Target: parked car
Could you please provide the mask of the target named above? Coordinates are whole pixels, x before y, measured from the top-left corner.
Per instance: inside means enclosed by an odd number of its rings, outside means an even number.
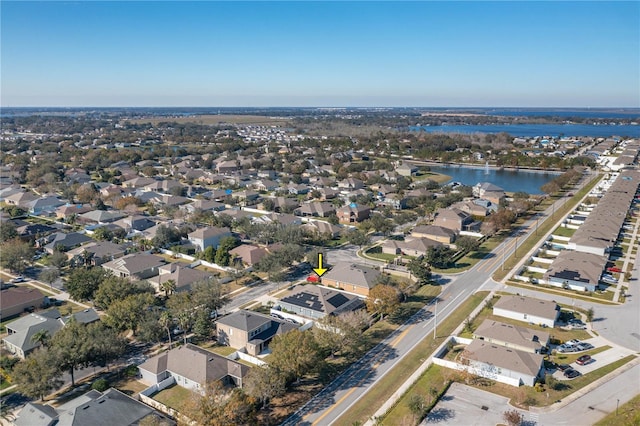
[[[577,364],[580,365],[585,365],[589,363],[593,360],[590,355],[581,355],[576,361]]]
[[[606,269],[608,270],[606,271],[610,272],[614,272],[619,273],[623,271],[620,268],[616,267],[610,267]]]
[[[590,350],[594,348],[594,346],[588,343],[584,343],[584,342],[578,345],[577,344],[577,348],[581,351]]]
[[[563,372],[567,370],[571,369],[570,365],[566,364],[558,364],[557,366],[558,370],[563,371]]]
[[[581,375],[580,374],[577,370],[571,369],[567,369],[564,373],[564,376],[567,378],[572,379]]]
[[[587,326],[583,323],[571,323],[573,324],[569,324],[569,326],[571,329],[580,330],[586,330]]]
[[[10,280],[10,283],[19,283],[27,281],[27,279],[21,276],[19,276]]]
[[[576,352],[578,351],[577,347],[573,346],[569,346],[565,344],[563,345],[561,345],[556,348],[557,352],[563,353],[567,353]]]
[[[580,342],[582,341],[575,339],[573,339],[569,341],[564,343],[567,346],[576,346],[583,342]]]
[[[316,283],[320,281],[320,278],[316,275],[309,275],[306,279],[307,282],[316,282]]]

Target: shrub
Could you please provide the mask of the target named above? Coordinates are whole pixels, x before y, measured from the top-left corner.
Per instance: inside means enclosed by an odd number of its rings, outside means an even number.
[[[100,392],[104,392],[105,391],[110,387],[109,383],[106,379],[102,378],[97,380],[92,384],[91,388]]]

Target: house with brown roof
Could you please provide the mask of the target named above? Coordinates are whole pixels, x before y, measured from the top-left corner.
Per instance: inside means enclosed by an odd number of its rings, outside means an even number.
[[[335,207],[331,204],[327,202],[310,202],[302,205],[294,211],[294,214],[304,217],[327,217],[331,215],[336,213]]]
[[[493,311],[494,315],[500,316],[526,322],[550,327],[554,327],[556,321],[560,314],[560,306],[554,302],[522,296],[513,295],[509,296],[504,295],[494,304]]]
[[[504,189],[493,184],[489,182],[481,182],[472,187],[472,192],[475,197],[485,199],[499,205],[501,201],[505,198],[505,194]]]
[[[541,353],[542,348],[548,346],[550,337],[549,333],[541,331],[534,330],[516,325],[508,324],[490,319],[485,319],[472,334],[474,338],[521,351],[533,353]]]
[[[256,356],[266,349],[270,341],[277,335],[296,329],[297,325],[269,316],[252,311],[244,310],[239,310],[216,321],[217,342],[238,349],[244,349],[250,355]]]
[[[443,227],[458,232],[464,230],[468,230],[470,225],[473,223],[473,219],[471,215],[461,210],[454,208],[444,209],[442,208],[437,210],[435,221],[434,219],[433,225]]]
[[[246,266],[251,266],[259,262],[262,258],[268,254],[267,249],[253,245],[247,244],[242,244],[229,251],[229,253],[233,259],[240,259]]]
[[[456,235],[455,231],[444,227],[432,225],[420,225],[413,228],[411,232],[411,236],[415,238],[427,238],[432,240],[437,241],[443,244],[451,244],[455,239]]]
[[[99,266],[104,263],[121,257],[126,254],[126,250],[124,246],[107,241],[97,241],[88,243],[80,247],[70,250],[66,253],[71,265],[85,265],[89,264],[95,266]]]
[[[311,220],[306,223],[302,224],[300,227],[310,232],[321,234],[326,234],[331,236],[331,238],[337,238],[340,234],[342,230],[341,227],[324,221],[318,220]]]
[[[158,276],[150,278],[149,281],[159,293],[162,289],[162,284],[172,279],[176,286],[175,292],[190,290],[192,284],[203,282],[213,279],[213,275],[206,272],[191,268],[187,265],[176,262],[160,266],[158,269]]]
[[[138,367],[141,375],[141,381],[150,386],[155,385],[169,378],[173,378],[178,386],[203,394],[208,383],[220,381],[224,384],[233,385],[239,387],[243,387],[243,382],[250,369],[250,367],[220,355],[191,344],[187,344],[162,353],[149,359]]]
[[[370,208],[365,205],[354,203],[350,204],[342,207],[335,212],[340,222],[345,224],[358,223],[364,221],[370,217]]]
[[[415,256],[413,257],[426,256],[430,247],[437,247],[443,244],[439,242],[428,238],[414,238],[408,237],[404,241],[392,240],[386,240],[382,246],[382,252],[386,254],[400,255]]]
[[[322,283],[325,285],[335,287],[360,296],[368,296],[371,289],[377,285],[381,272],[376,269],[366,266],[355,264],[348,262],[342,262],[337,264],[328,271],[322,277]]]
[[[45,296],[40,290],[30,287],[11,287],[0,291],[0,319],[4,320],[4,319],[23,313],[26,309],[37,308],[41,307],[45,301]]]
[[[354,311],[363,307],[364,305],[361,299],[356,296],[319,286],[313,285],[297,285],[281,298],[278,303],[284,310],[309,318],[315,319],[319,319],[329,315],[339,315],[346,312]]]

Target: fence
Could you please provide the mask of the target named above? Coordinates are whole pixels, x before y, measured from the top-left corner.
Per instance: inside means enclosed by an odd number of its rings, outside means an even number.
[[[256,357],[247,354],[241,351],[237,351],[226,357],[229,359],[235,360],[239,359],[255,365],[262,366],[267,365],[267,363],[263,361]]]

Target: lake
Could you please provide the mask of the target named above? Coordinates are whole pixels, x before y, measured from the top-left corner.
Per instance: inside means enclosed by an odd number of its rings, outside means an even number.
[[[559,172],[541,172],[520,170],[487,168],[483,167],[473,167],[454,165],[435,166],[429,165],[431,172],[443,174],[450,176],[452,181],[457,181],[469,186],[472,186],[480,182],[490,182],[502,188],[508,192],[515,192],[522,191],[531,194],[542,194],[540,187],[552,180],[560,174]]]
[[[552,136],[557,137],[561,135],[566,136],[581,136],[604,137],[616,136],[635,137],[640,137],[640,125],[612,125],[604,124],[600,125],[578,124],[513,124],[511,125],[453,125],[431,126],[410,126],[410,130],[415,131],[424,131],[432,133],[497,133],[506,132],[513,136],[518,137]]]

